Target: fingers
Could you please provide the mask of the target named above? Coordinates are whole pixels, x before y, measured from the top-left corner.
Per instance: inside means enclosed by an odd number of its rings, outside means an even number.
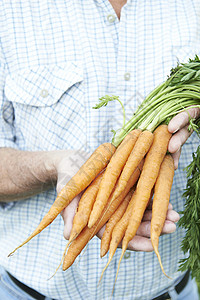
[[[151,227],[151,222],[149,221],[146,221],[142,222],[138,229],[137,234],[137,235],[145,237],[150,237]],[[167,234],[172,233],[176,230],[176,226],[174,222],[167,220],[166,220],[163,227],[162,234]]]
[[[189,132],[188,130],[188,126],[185,126],[174,134],[171,138],[168,145],[168,151],[171,153],[174,160],[174,168],[176,169],[178,168],[178,164],[181,152],[181,148],[182,146],[187,140],[191,134],[193,132]]]
[[[166,216],[166,220],[170,221],[175,223],[179,221],[180,217],[180,216],[177,212],[172,209],[172,205],[170,204],[169,203],[168,211]],[[152,210],[146,210],[144,214],[143,221],[143,222],[146,221],[151,221],[152,215]]]
[[[192,108],[189,109],[185,111],[180,113],[173,117],[171,121],[169,123],[168,128],[169,132],[174,133],[181,129],[182,128],[189,124],[189,120],[192,118],[197,119],[199,117],[200,113],[200,109],[192,107]]]
[[[56,189],[57,189],[58,194],[60,192],[65,185],[76,173],[89,156],[89,154],[83,151],[75,150],[62,150],[58,153],[60,157],[56,157],[55,161],[54,165],[55,164],[58,176]],[[71,230],[72,229],[73,219],[75,214],[77,210],[78,205],[82,192],[81,194],[74,198],[68,206],[63,210],[61,214],[63,218],[64,222],[64,230],[63,234],[65,238],[65,239],[69,239]]]
[[[173,208],[171,203],[169,203],[165,222],[162,230],[162,234],[168,234],[173,233],[176,229],[176,225],[175,223],[179,221],[180,217],[180,216]],[[144,216],[142,222],[139,227],[138,232],[137,230],[137,235],[143,237],[148,238],[150,237],[151,229],[152,209],[152,202],[151,202],[147,210],[145,211]],[[148,245],[149,248],[147,249],[150,249],[149,244],[146,240],[146,246]]]
[[[187,140],[193,131],[188,131],[189,121],[191,118],[196,119],[198,118],[200,114],[200,109],[198,108],[194,108],[194,107],[178,114],[172,118],[168,125],[168,129],[173,135],[169,141],[168,150],[171,153],[174,160],[174,166],[176,170],[178,168],[178,164],[181,152],[181,147]]]
[[[142,236],[136,235],[129,243],[127,248],[128,250],[137,251],[152,252],[153,250],[153,246],[152,246],[150,238]],[[119,243],[118,248],[122,248],[122,243],[123,242]]]
[[[176,223],[179,221],[180,217],[180,215],[175,211],[171,209],[172,210],[168,210],[166,218],[167,221],[170,221]]]
[[[142,236],[138,236],[136,235],[129,243],[127,248],[128,250],[137,251],[151,252],[153,251],[153,247],[151,243],[151,240],[148,238]]]
[[[166,220],[163,227],[162,231],[162,235],[164,234],[168,234],[172,233],[176,231],[176,224],[173,222]]]
[[[151,252],[153,251],[153,247],[150,238],[150,234],[151,226],[150,221],[144,221],[146,222],[142,222],[137,232],[137,234],[129,243],[127,248],[128,250],[137,251]],[[176,230],[176,226],[173,222],[166,220],[162,231],[162,234],[167,234],[172,233]],[[171,214],[170,218],[177,219],[177,214],[175,211],[171,210],[172,216]],[[104,227],[99,231],[98,236],[100,238],[101,238],[104,230],[105,230],[105,227]],[[118,246],[118,248],[121,248],[122,247],[122,243],[121,242]],[[175,216],[172,215],[175,213]]]
[[[182,128],[174,134],[171,138],[169,142],[168,149],[170,153],[175,153],[179,151],[181,147],[187,140],[191,134],[193,132],[189,132],[188,129],[188,125]]]
[[[151,228],[151,222],[152,212],[150,209],[145,212],[142,223],[140,225],[136,235],[129,243],[127,249],[134,251],[142,251],[149,252],[153,251],[153,249],[150,238]],[[172,205],[170,203],[168,209],[168,210],[165,222],[162,230],[162,234],[168,234],[173,233],[176,229],[176,224],[175,224],[180,218],[179,214],[175,211],[172,209]],[[101,240],[104,231],[105,229],[105,224],[98,233],[97,235]],[[122,248],[122,243],[118,244],[118,248]]]
[[[97,235],[97,237],[101,239],[105,230],[106,225],[104,225],[98,232],[96,235]]]
[[[63,218],[64,222],[64,230],[63,232],[64,238],[68,240],[70,236],[71,228],[72,230],[73,219],[75,214],[77,210],[78,204],[80,199],[80,195],[76,197],[75,197],[69,205],[63,210],[61,214]]]
[[[150,236],[150,230],[151,226],[149,221],[145,222],[142,222],[137,232],[137,235],[129,242],[128,247],[127,249],[135,251],[142,251],[149,252],[153,251],[153,247],[151,243]],[[176,226],[173,222],[166,220],[163,229],[162,234],[168,234],[173,232],[176,230]]]
[[[56,161],[55,165],[57,172],[57,177],[58,175],[57,182],[57,192],[59,193],[61,190],[65,185],[77,172],[84,163],[89,158],[90,154],[83,151],[75,150],[62,150],[57,154],[60,154]]]
[[[175,171],[178,167],[179,160],[181,153],[181,148],[176,152],[172,154],[172,156],[174,161],[174,165]]]

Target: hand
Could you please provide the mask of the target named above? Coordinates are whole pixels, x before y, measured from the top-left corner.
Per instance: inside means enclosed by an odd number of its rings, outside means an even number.
[[[129,242],[128,247],[129,250],[138,251],[142,251],[149,252],[153,251],[153,247],[151,243],[150,236],[150,232],[151,226],[150,221],[151,223],[152,211],[151,209],[152,205],[152,201],[147,208],[144,214],[144,216],[141,225],[140,225],[136,235],[133,239]],[[166,220],[163,227],[162,234],[169,234],[175,231],[176,229],[176,224],[175,224],[180,218],[179,214],[175,211],[173,209],[171,204],[169,204]],[[105,225],[98,233],[97,235],[100,239],[101,238],[105,229]],[[121,248],[121,244],[120,243],[119,248]]]
[[[191,108],[186,111],[180,113],[174,117],[172,119],[169,123],[168,127],[169,133],[170,131],[173,135],[169,141],[168,150],[172,154],[174,161],[175,169],[179,168],[178,167],[178,164],[181,152],[181,148],[183,144],[187,141],[188,137],[191,135],[192,131],[188,132],[189,120],[189,115],[191,119],[192,118],[197,119],[200,115],[200,109],[198,108],[193,108],[195,107]]]
[[[76,173],[83,164],[88,158],[89,154],[83,151],[73,150],[62,150],[64,151],[59,151],[54,163],[57,171],[58,176],[57,183],[57,187],[56,187],[58,194],[60,191],[65,185]],[[63,234],[66,239],[69,239],[70,234],[72,227],[73,219],[75,214],[77,210],[78,204],[82,193],[81,193],[73,199],[69,205],[61,212],[61,216],[63,217],[64,223],[64,230]]]

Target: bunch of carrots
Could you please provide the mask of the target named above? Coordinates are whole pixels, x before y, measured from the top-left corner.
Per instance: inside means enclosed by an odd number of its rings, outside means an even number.
[[[52,206],[39,225],[27,239],[10,254],[12,254],[47,227],[59,214],[80,192],[84,191],[80,200],[77,213],[74,218],[70,237],[65,249],[61,262],[64,270],[68,269],[95,234],[106,224],[106,228],[101,241],[101,258],[109,251],[109,257],[108,262],[103,271],[102,276],[112,259],[118,246],[122,241],[122,251],[118,266],[117,275],[119,270],[119,265],[131,239],[135,236],[140,224],[149,201],[153,198],[151,229],[151,241],[163,272],[167,276],[163,268],[160,255],[158,250],[159,238],[166,218],[174,172],[174,166],[172,156],[167,151],[171,135],[168,131],[167,124],[174,115],[192,106],[200,106],[200,60],[197,56],[186,64],[179,64],[176,68],[171,70],[171,74],[165,82],[157,87],[148,95],[128,122],[124,122],[123,126],[119,133],[114,135],[112,143],[104,143],[98,147],[69,182],[65,186],[58,195]],[[107,105],[109,101],[117,100],[122,104],[117,96],[106,96],[101,98],[99,104],[94,108],[99,108]],[[194,120],[190,119],[190,126],[196,130]]]

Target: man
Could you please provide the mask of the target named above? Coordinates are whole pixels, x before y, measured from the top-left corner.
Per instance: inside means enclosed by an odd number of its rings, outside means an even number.
[[[1,1],[0,21],[1,53],[0,68],[1,126],[0,135],[1,157],[0,166],[2,179],[0,185],[1,216],[0,220],[1,232],[0,245],[2,270],[0,295],[2,299],[43,299],[47,297],[55,299],[108,299],[112,292],[116,271],[116,265],[121,252],[119,249],[104,276],[101,285],[97,287],[101,272],[108,258],[99,259],[100,240],[95,237],[68,271],[59,270],[51,280],[46,281],[54,272],[61,258],[66,242],[62,235],[64,227],[64,237],[68,239],[79,196],[71,203],[54,222],[38,236],[20,250],[11,258],[7,258],[7,254],[23,241],[36,227],[55,199],[56,193],[75,172],[86,159],[88,153],[92,152],[100,143],[111,140],[110,130],[120,128],[122,119],[121,113],[117,103],[113,103],[103,110],[97,111],[92,109],[98,98],[107,94],[117,94],[123,101],[128,115],[133,113],[135,109],[143,99],[156,85],[165,80],[172,66],[176,65],[177,60],[186,61],[199,51],[200,39],[198,35],[198,1],[178,1],[169,4],[165,1],[116,1],[112,0],[60,1]],[[162,274],[149,238],[149,221],[142,224],[138,233],[139,239],[132,239],[129,249],[137,251],[128,251],[122,263],[112,299],[152,299],[160,295],[162,300],[172,295],[176,299],[186,299],[187,293],[195,299],[197,295],[192,282],[188,280],[187,276],[177,271],[179,259],[184,257],[179,245],[185,233],[180,228],[172,234],[164,235],[160,242],[160,251],[166,273],[174,279],[170,281]],[[174,133],[169,145],[169,151],[174,153],[176,171],[171,196],[171,201],[175,210],[169,209],[163,233],[170,233],[174,231],[178,216],[176,212],[182,209],[184,202],[181,196],[186,182],[186,176],[182,169],[190,162],[192,152],[196,150],[198,141],[194,134],[186,144],[189,134],[187,129],[188,119],[187,114],[180,114],[169,123],[169,130]],[[190,113],[198,117],[199,111],[192,109]],[[185,142],[180,161],[178,166],[181,147]]]

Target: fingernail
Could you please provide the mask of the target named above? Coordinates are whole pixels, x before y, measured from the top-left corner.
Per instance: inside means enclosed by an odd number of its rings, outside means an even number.
[[[180,128],[179,127],[177,128],[173,131],[173,134],[177,132],[177,130],[178,132]]]

